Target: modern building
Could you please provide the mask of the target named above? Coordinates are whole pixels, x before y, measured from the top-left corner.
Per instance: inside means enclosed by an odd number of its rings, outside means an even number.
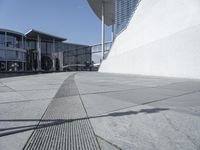
[[[20,71],[25,70],[26,62],[26,51],[24,47],[24,35],[21,33],[9,30],[4,29],[0,29],[0,71],[14,71],[18,70]]]
[[[101,72],[123,73],[162,76],[196,78],[200,78],[200,27],[200,0],[155,0],[151,1],[145,0],[88,0],[88,2],[94,12],[102,21],[102,43],[104,43],[104,31],[105,33],[104,25],[113,26],[114,36],[114,42],[107,58],[102,63],[99,70]],[[101,47],[104,51],[104,46]]]
[[[5,29],[0,29],[0,71],[61,71],[67,68],[66,66],[77,66],[83,64],[91,64],[91,47],[87,45],[83,45],[72,43],[67,43],[65,38],[60,37],[32,29],[24,34],[9,30]],[[88,69],[83,66],[81,70]],[[79,68],[75,68],[75,70],[77,69]]]
[[[27,67],[28,70],[39,70],[37,71],[44,70],[51,70],[56,71],[54,70],[59,70],[60,62],[58,54],[59,54],[58,47],[59,44],[66,40],[65,38],[60,37],[52,35],[39,31],[32,29],[31,29],[24,35],[26,39],[25,45],[25,49],[26,49],[28,54],[27,61],[28,62]]]

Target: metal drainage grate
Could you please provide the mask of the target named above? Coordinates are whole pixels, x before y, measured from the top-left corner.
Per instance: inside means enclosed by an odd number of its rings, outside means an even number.
[[[89,120],[87,117],[86,113],[80,99],[78,90],[75,83],[74,78],[74,74],[64,81],[64,82],[60,88],[52,102],[49,105],[42,119],[30,138],[26,144],[23,150],[99,150],[100,148],[93,130]]]

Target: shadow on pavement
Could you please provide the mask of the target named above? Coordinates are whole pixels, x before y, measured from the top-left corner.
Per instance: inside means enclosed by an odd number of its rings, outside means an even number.
[[[139,111],[133,111],[119,112],[111,113],[107,115],[110,116],[115,116],[113,117],[122,116],[129,115],[133,115],[141,113],[157,113],[161,111],[165,111],[170,109],[166,108],[154,108],[152,109],[142,109]]]
[[[16,119],[0,120],[0,124],[2,122],[39,122],[38,124],[23,126],[14,127],[8,128],[0,128],[0,137],[6,136],[23,132],[37,129],[46,128],[48,127],[60,125],[66,123],[71,123],[77,121],[89,119],[95,118],[110,117],[117,117],[131,115],[135,115],[141,113],[158,113],[162,111],[166,111],[170,109],[168,108],[153,108],[151,109],[142,109],[139,111],[133,111],[119,112],[109,113],[109,114],[93,116],[80,118],[70,119],[33,119]]]

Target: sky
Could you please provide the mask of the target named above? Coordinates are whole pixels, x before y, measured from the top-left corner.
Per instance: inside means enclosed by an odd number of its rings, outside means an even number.
[[[16,31],[23,33],[27,32],[31,28],[44,32],[63,37],[68,39],[67,42],[91,45],[96,44],[101,42],[101,21],[94,13],[87,2],[87,0],[0,0],[0,28],[4,28]],[[110,27],[106,27],[106,41],[110,41],[111,29]]]

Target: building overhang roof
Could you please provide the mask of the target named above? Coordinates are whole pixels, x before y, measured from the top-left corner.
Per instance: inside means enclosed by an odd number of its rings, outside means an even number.
[[[28,38],[37,40],[37,36],[39,35],[42,40],[52,41],[55,40],[57,42],[61,42],[67,40],[67,39],[60,37],[56,36],[46,33],[33,29],[29,30],[29,31],[25,33],[25,36]]]
[[[104,10],[105,24],[109,26],[114,24],[115,22],[115,0],[87,0],[90,6],[99,19],[101,20],[102,14],[102,3],[104,3]]]
[[[19,32],[13,31],[14,30],[4,29],[0,28],[0,32],[7,32],[9,34],[10,33],[17,36],[24,36],[24,34]]]

